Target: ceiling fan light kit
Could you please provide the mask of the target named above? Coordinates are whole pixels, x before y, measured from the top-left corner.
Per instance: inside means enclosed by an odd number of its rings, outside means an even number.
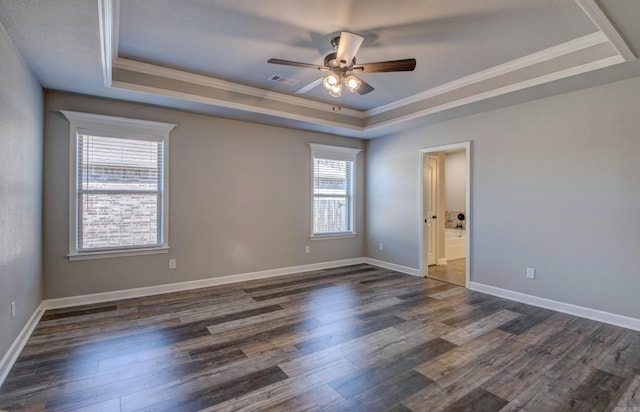
[[[353,72],[364,73],[372,73],[406,71],[414,71],[416,64],[416,59],[409,59],[360,64],[356,65],[355,55],[364,41],[364,36],[349,32],[344,32],[330,41],[332,45],[337,51],[324,57],[324,67],[311,64],[273,58],[269,59],[268,63],[315,69],[330,72],[321,82],[332,97],[341,97],[343,85],[351,92],[363,95],[371,92],[375,89],[363,80],[353,74]],[[301,93],[311,90],[319,83],[321,79],[317,79],[299,89]]]
[[[332,73],[328,75],[323,79],[323,86],[328,90],[330,95],[334,97],[340,97],[342,90],[342,86],[340,82],[340,78],[336,74]]]
[[[357,91],[362,83],[356,76],[350,75],[343,79],[344,83],[351,92],[353,92]]]
[[[350,75],[341,77],[335,73],[331,73],[323,78],[323,85],[328,91],[331,96],[336,97],[340,97],[341,95],[343,85],[352,93],[358,90],[362,83],[356,76]]]
[[[336,97],[340,96],[341,92],[341,88],[340,81],[337,75],[332,73],[323,78],[323,85],[329,92],[332,96]],[[333,95],[337,94],[337,96]]]

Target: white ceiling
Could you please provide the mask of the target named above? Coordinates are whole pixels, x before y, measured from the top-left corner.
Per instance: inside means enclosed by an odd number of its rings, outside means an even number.
[[[604,82],[602,71],[608,71],[610,81],[640,73],[635,57],[640,46],[640,0],[327,0],[320,2],[288,0],[33,0],[0,0],[0,20],[40,82],[46,88],[151,103],[222,116],[360,137],[372,137],[433,119],[444,112],[463,111],[469,104],[482,111],[481,102],[516,94],[519,100],[527,100],[522,91],[531,89],[531,99],[541,95],[533,90],[550,81],[556,82],[558,91],[581,86],[570,78],[593,71],[593,76],[581,75],[582,87]],[[344,92],[341,98],[331,98],[321,86],[303,95],[294,95],[296,89],[322,76],[317,70],[267,64],[269,57],[320,64],[331,50],[330,39],[343,30],[360,33],[366,38],[356,57],[359,63],[416,57],[417,64],[415,72],[362,74],[363,78],[377,90],[364,96]],[[293,87],[268,80],[273,74],[300,81]],[[614,68],[625,61],[629,69]]]

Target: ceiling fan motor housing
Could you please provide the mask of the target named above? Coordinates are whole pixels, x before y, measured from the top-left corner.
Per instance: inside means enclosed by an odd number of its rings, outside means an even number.
[[[345,69],[345,71],[350,70],[356,63],[356,58],[354,57],[350,65],[346,65],[346,62],[341,62],[337,61],[337,53],[333,52],[328,54],[324,59],[324,65],[329,68],[333,71],[336,69]]]
[[[332,38],[331,43],[332,47],[336,50],[337,50],[339,46],[340,36],[335,36],[337,37]]]

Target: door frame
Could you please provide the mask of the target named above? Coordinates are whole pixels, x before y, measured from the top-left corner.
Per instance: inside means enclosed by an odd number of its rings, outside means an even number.
[[[471,141],[438,146],[421,149],[419,154],[420,156],[420,183],[419,214],[419,220],[421,229],[419,231],[419,269],[421,276],[427,277],[428,273],[427,254],[426,244],[427,236],[427,226],[424,222],[426,217],[424,200],[428,192],[426,187],[427,183],[425,176],[425,167],[427,162],[428,154],[436,152],[443,152],[464,149],[466,158],[465,207],[465,213],[466,223],[465,227],[466,251],[465,287],[469,288],[471,276],[471,270],[470,266],[471,256],[471,238],[472,234],[471,227],[472,216],[471,203]]]
[[[432,211],[433,215],[440,217],[441,213],[440,201],[445,199],[439,199],[444,189],[440,179],[444,177],[443,171],[444,167],[444,156],[440,156],[439,153],[427,153],[424,155],[425,165],[424,174],[425,184],[424,188],[427,196],[422,198],[425,209],[422,213],[425,213],[424,219],[425,225],[425,239],[429,240],[429,209],[430,205],[428,199],[428,194],[435,192],[435,196],[436,202],[435,207]],[[440,257],[440,252],[444,250],[444,245],[440,241],[440,218],[431,222],[434,233],[435,243],[433,246],[435,264],[438,264]],[[435,180],[429,180],[429,162],[435,159],[436,165],[435,176]],[[427,267],[430,265],[429,258],[429,247],[425,247],[425,252]],[[435,188],[430,187],[430,182],[435,182]]]

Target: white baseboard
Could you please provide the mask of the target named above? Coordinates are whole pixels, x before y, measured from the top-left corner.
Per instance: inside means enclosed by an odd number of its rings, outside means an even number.
[[[107,302],[111,301],[155,295],[160,294],[187,290],[235,283],[245,281],[261,279],[343,266],[365,263],[365,258],[355,258],[342,260],[325,262],[254,272],[183,282],[116,291],[98,293],[85,295],[44,300],[44,309],[52,309]]]
[[[552,300],[509,290],[475,282],[470,282],[470,289],[476,291],[511,300],[568,314],[614,325],[637,331],[640,331],[640,319],[629,317],[571,304]]]
[[[29,319],[8,350],[0,361],[0,387],[2,386],[11,369],[19,356],[43,314],[45,310],[44,306],[44,302],[41,302]]]
[[[370,264],[376,266],[415,276],[423,277],[419,269],[413,268],[392,263],[370,258],[364,258],[364,263]]]
[[[438,265],[446,265],[448,261],[448,259],[446,258],[441,258],[439,259],[438,260]]]

